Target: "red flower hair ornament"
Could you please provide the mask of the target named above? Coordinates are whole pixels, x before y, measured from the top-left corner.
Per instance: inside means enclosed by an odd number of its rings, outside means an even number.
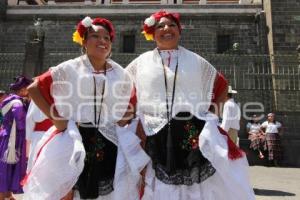
[[[177,25],[179,30],[179,32],[181,32],[180,17],[181,16],[177,13],[172,13],[162,10],[153,14],[149,17],[145,19],[143,26],[143,30],[142,35],[143,33],[147,41],[148,40],[153,40],[154,38],[155,26],[160,20],[160,19],[164,17],[172,19]]]
[[[109,33],[109,34],[111,41],[113,41],[115,36],[115,33],[114,28],[111,22],[108,20],[104,18],[97,18],[93,19],[87,16],[88,17],[86,17],[78,23],[76,31],[73,34],[73,41],[81,45],[83,44],[84,36],[87,31],[90,27],[96,32],[99,30],[99,26],[101,26],[105,28]]]

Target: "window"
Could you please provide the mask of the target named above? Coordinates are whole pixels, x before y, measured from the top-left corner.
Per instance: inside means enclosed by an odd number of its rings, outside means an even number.
[[[217,35],[217,53],[224,53],[232,48],[231,47],[230,35]]]
[[[134,53],[135,51],[135,35],[133,34],[125,34],[127,35],[123,35],[123,49],[122,47],[123,51],[121,52],[126,53]]]

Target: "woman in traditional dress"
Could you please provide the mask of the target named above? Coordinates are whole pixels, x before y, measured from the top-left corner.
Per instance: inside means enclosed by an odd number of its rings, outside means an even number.
[[[278,166],[281,159],[281,147],[280,134],[282,127],[281,123],[275,120],[275,114],[273,113],[269,113],[267,116],[267,121],[266,121],[261,124],[261,128],[265,135],[266,142],[265,143],[265,149],[267,149],[268,153],[268,160],[273,164],[276,166]]]
[[[155,49],[142,54],[130,63],[126,69],[132,76],[135,83],[137,100],[137,108],[146,137],[145,150],[152,160],[147,166],[145,178],[145,186],[143,200],[163,200],[167,199],[178,200],[218,200],[222,199],[231,200],[249,200],[255,199],[253,191],[249,183],[247,171],[248,164],[245,156],[228,137],[225,131],[217,127],[215,118],[208,111],[212,101],[219,103],[227,93],[227,82],[217,70],[203,58],[179,45],[181,27],[178,14],[160,11],[153,14],[144,21],[144,34],[147,40],[154,40],[157,46]]]
[[[121,66],[109,58],[115,34],[112,23],[108,19],[86,17],[78,24],[77,29],[73,36],[73,40],[81,45],[84,53],[82,56],[62,63],[40,76],[36,80],[29,88],[30,95],[36,104],[52,121],[56,129],[60,131],[67,130],[62,134],[57,134],[62,137],[71,131],[76,132],[76,127],[68,128],[73,120],[78,124],[79,130],[86,153],[83,170],[75,186],[75,193],[71,192],[63,199],[96,199],[100,200],[111,199],[123,199],[135,200],[139,198],[138,190],[139,170],[143,168],[149,160],[144,153],[145,159],[141,158],[138,150],[139,142],[138,137],[130,135],[134,131],[134,124],[122,128],[132,116],[128,111],[132,89],[132,82],[129,76]],[[53,165],[58,166],[57,182],[54,189],[50,185],[56,175],[49,175],[50,182],[45,181],[37,193],[33,187],[39,187],[38,183],[27,187],[27,191],[31,195],[31,199],[45,199],[58,200],[65,195],[70,187],[66,188],[63,181],[67,178],[63,173],[68,173],[72,166],[61,166],[63,161],[57,159],[62,155],[53,153]],[[134,138],[123,145],[132,145],[123,151],[122,141],[117,133],[124,131],[124,136]],[[140,161],[133,165],[127,162],[130,153],[137,155]],[[63,143],[56,149],[48,151],[68,150]],[[72,184],[77,178],[78,172],[71,177]],[[33,163],[32,172],[38,168]],[[133,176],[128,177],[128,167]],[[51,192],[43,191],[47,187]],[[133,131],[128,131],[131,127]]]
[[[26,110],[26,106],[23,98],[27,97],[28,95],[26,88],[32,81],[23,76],[19,76],[15,78],[15,82],[10,85],[10,89],[14,92],[3,100],[0,106],[3,117],[3,122],[0,134],[0,200],[4,200],[6,198],[10,199],[14,199],[12,193],[16,194],[23,193],[22,186],[21,188],[20,182],[25,175],[26,171],[26,149],[25,130]]]
[[[47,116],[37,107],[33,101],[31,101],[27,112],[26,119],[26,136],[27,146],[28,158],[27,171],[30,171],[33,163],[36,157],[37,151],[38,149],[36,148],[38,143],[41,139],[46,131],[53,125],[51,120],[47,118]]]
[[[264,156],[262,151],[264,150],[264,145],[265,137],[263,132],[261,129],[261,125],[259,121],[259,118],[255,115],[253,115],[251,121],[247,123],[246,127],[249,135],[248,138],[251,141],[250,146],[251,149],[259,151],[258,152],[258,157],[263,160]]]

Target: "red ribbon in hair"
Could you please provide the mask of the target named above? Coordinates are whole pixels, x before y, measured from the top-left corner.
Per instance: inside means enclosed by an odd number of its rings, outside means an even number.
[[[99,25],[104,27],[109,33],[111,41],[113,41],[115,37],[115,31],[112,22],[104,18],[94,18],[92,24],[95,25]],[[82,21],[80,21],[77,26],[77,30],[80,36],[81,37],[83,38],[85,34],[89,27],[85,27],[82,23]]]
[[[181,28],[182,30],[180,23],[180,15],[177,13],[170,13],[166,11],[162,10],[160,11],[159,11],[151,15],[151,17],[154,17],[156,22],[160,21],[160,19],[164,17],[172,19],[177,25],[179,30],[179,32],[181,32]],[[144,31],[149,34],[153,34],[155,30],[155,25],[149,27],[148,25],[144,23],[143,28]]]

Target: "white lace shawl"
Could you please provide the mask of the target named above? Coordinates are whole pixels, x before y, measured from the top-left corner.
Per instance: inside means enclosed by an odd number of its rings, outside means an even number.
[[[94,76],[96,80],[97,112],[97,117],[98,119],[100,109],[102,89],[105,81],[105,91],[102,106],[99,131],[108,139],[117,145],[116,128],[116,123],[121,119],[127,110],[132,88],[132,83],[129,75],[122,67],[110,59],[106,60],[113,68],[108,69],[105,76],[102,74],[93,74],[93,68],[87,56],[84,55],[65,62],[55,67],[51,68],[51,72],[53,83],[51,91],[55,102],[55,106],[61,116],[67,119],[71,119],[77,122],[86,123],[90,122],[95,124],[94,115]]]
[[[155,49],[141,55],[129,64],[126,70],[131,74],[136,86],[138,103],[138,111],[141,117],[147,135],[152,135],[157,133],[160,129],[164,127],[167,121],[166,97],[164,75],[161,58],[157,49]],[[182,47],[179,47],[178,52],[178,70],[175,93],[175,98],[173,108],[173,117],[180,112],[190,112],[199,118],[208,111],[211,101],[213,88],[217,70],[203,58],[196,54]],[[173,83],[175,73],[168,68],[166,68],[168,84],[168,102],[171,102]]]

